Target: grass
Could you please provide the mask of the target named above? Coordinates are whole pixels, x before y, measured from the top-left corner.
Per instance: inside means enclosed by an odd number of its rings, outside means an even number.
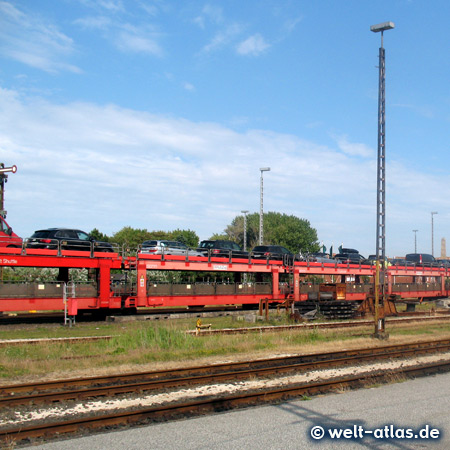
[[[201,337],[185,334],[186,329],[195,329],[195,319],[180,319],[163,322],[141,321],[118,323],[80,323],[71,328],[54,325],[27,325],[7,327],[0,331],[0,338],[7,339],[112,335],[112,339],[77,343],[66,342],[15,345],[0,348],[0,379],[4,384],[13,380],[27,381],[41,377],[54,378],[139,370],[155,370],[165,367],[173,367],[190,364],[205,364],[225,360],[290,353],[304,353],[337,350],[343,348],[382,345],[369,337],[373,331],[372,327],[361,327],[349,329],[299,329],[273,333],[251,333],[243,335],[214,335]],[[386,324],[391,343],[450,336],[450,323],[443,322],[431,324]],[[250,325],[235,320],[231,317],[208,318],[214,329]],[[255,326],[288,323],[273,316],[269,322],[256,322]]]

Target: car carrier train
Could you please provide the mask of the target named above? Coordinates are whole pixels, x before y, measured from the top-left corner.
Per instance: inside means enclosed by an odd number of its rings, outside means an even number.
[[[316,262],[298,260],[264,259],[256,258],[250,253],[248,257],[216,256],[212,253],[202,256],[187,254],[170,255],[145,253],[138,249],[132,252],[115,247],[106,251],[99,251],[94,242],[89,242],[89,249],[65,249],[60,241],[54,248],[34,248],[27,246],[25,239],[20,247],[0,247],[0,312],[65,310],[72,316],[88,312],[101,315],[123,313],[132,313],[139,309],[176,306],[197,307],[208,305],[237,305],[247,308],[258,306],[261,300],[277,303],[327,299],[338,301],[362,302],[373,292],[375,271],[374,264],[354,263],[350,261]],[[421,264],[387,266],[385,277],[387,294],[400,300],[429,300],[448,297],[450,268]],[[18,276],[21,268],[52,269],[53,279],[46,281],[34,281]]]

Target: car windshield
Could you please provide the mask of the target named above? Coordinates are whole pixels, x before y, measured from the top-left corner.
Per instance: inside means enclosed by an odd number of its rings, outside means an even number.
[[[86,240],[86,241],[90,240],[90,236],[87,234],[81,231],[76,231],[76,233],[78,237],[78,239],[82,240]]]
[[[252,250],[255,252],[260,252],[267,251],[268,247],[266,246],[257,246]]]
[[[157,241],[153,240],[148,240],[150,241],[144,241],[142,245],[145,246],[155,246],[157,245]]]
[[[177,241],[165,241],[165,246],[175,248],[184,248],[187,247],[183,244]]]
[[[46,230],[39,230],[41,231],[37,231],[30,237],[33,238],[47,238],[50,234],[50,232]]]

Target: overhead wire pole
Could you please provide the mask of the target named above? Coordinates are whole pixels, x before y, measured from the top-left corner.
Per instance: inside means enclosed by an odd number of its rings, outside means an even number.
[[[270,167],[266,167],[264,168],[260,168],[260,174],[261,172],[260,179],[260,205],[259,236],[259,245],[263,245],[263,172],[268,171],[270,171]]]
[[[246,210],[242,210],[241,213],[243,213],[244,217],[244,224],[243,249],[245,252],[247,249],[247,213],[250,211]]]
[[[415,232],[414,233],[414,253],[417,253],[417,232],[420,231],[416,229],[411,231]]]
[[[374,337],[379,338],[386,338],[385,327],[385,318],[379,316],[379,305],[384,303],[386,296],[386,279],[385,274],[386,266],[385,262],[386,258],[385,247],[386,230],[385,226],[386,210],[386,200],[385,195],[386,191],[385,152],[385,51],[383,45],[383,35],[384,31],[394,28],[394,22],[386,22],[369,27],[372,32],[381,32],[381,45],[379,49],[379,82],[378,105],[378,140],[377,163],[377,213],[376,236],[376,266],[375,289],[375,330]]]
[[[431,253],[433,257],[434,255],[434,215],[438,214],[438,212],[431,212]]]

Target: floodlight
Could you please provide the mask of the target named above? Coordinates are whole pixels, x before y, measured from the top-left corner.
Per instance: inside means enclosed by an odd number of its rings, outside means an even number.
[[[381,32],[386,30],[393,29],[395,26],[393,22],[386,22],[375,25],[372,25],[369,29],[373,32]]]

